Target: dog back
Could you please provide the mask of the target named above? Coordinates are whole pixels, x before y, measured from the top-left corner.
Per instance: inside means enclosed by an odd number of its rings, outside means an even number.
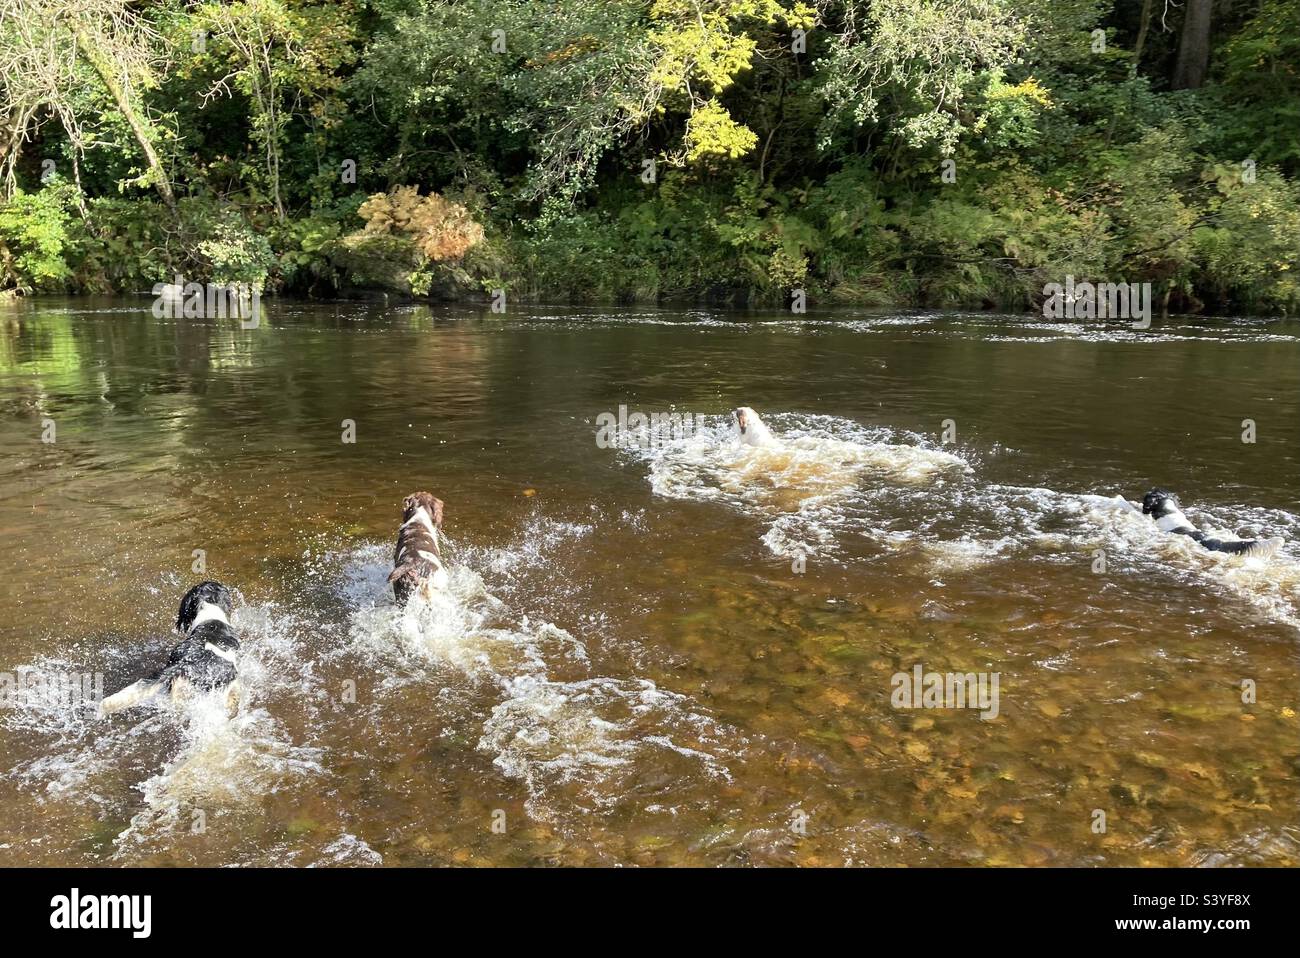
[[[403,522],[399,530],[394,556],[394,568],[388,578],[399,606],[404,606],[413,592],[445,575],[441,559],[438,535],[443,519],[443,502],[427,492],[417,492],[406,497],[403,502]]]

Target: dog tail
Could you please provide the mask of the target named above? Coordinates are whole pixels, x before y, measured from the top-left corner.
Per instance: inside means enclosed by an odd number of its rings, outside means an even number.
[[[421,568],[416,562],[406,562],[394,568],[390,574],[387,581],[392,585],[395,599],[399,608],[405,607],[410,596],[418,587],[421,577]]]
[[[1245,540],[1225,541],[1213,538],[1204,537],[1198,540],[1209,550],[1247,557],[1258,558],[1269,558],[1276,554],[1284,543],[1283,539],[1279,537],[1257,540]]]
[[[1275,555],[1285,542],[1280,536],[1271,538],[1252,541],[1247,549],[1242,552],[1248,557],[1269,558]]]
[[[167,683],[161,677],[153,679],[141,679],[102,700],[99,704],[98,715],[102,717],[139,705],[160,692],[165,690]]]

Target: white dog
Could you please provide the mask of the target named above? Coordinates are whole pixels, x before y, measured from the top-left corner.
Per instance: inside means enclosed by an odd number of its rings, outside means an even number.
[[[757,447],[770,447],[781,445],[756,412],[751,407],[739,407],[732,412],[739,431],[739,438],[741,443]]]

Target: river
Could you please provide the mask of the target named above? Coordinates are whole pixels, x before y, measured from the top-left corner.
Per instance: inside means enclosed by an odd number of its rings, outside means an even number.
[[[1300,853],[1300,321],[1158,318],[1150,328],[986,314],[839,312],[786,313],[513,307],[503,316],[478,308],[266,301],[258,329],[223,320],[155,319],[148,298],[44,298],[0,304],[1,673],[100,676],[109,693],[165,657],[180,594],[206,576],[236,588],[243,704],[233,720],[200,703],[181,711],[147,706],[101,720],[84,703],[18,696],[0,710],[0,846],[9,865],[1298,865]],[[450,587],[429,607],[398,613],[385,584],[403,495],[423,488],[443,498]],[[1276,556],[1244,559],[1211,554],[1108,501],[1156,486],[1172,488],[1201,527],[1287,540]],[[997,678],[997,709],[898,707],[896,690],[919,671]],[[671,430],[612,446],[598,432],[623,413],[678,413]],[[781,444],[764,450],[736,444],[729,410],[756,408]]]

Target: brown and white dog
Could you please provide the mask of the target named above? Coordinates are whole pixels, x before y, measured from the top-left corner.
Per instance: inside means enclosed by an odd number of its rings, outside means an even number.
[[[443,502],[427,492],[415,492],[403,500],[403,522],[399,530],[394,557],[394,568],[388,577],[399,607],[405,607],[412,594],[418,594],[427,601],[431,599],[433,590],[444,590],[448,584],[448,576],[441,560],[438,533],[443,523]]]

